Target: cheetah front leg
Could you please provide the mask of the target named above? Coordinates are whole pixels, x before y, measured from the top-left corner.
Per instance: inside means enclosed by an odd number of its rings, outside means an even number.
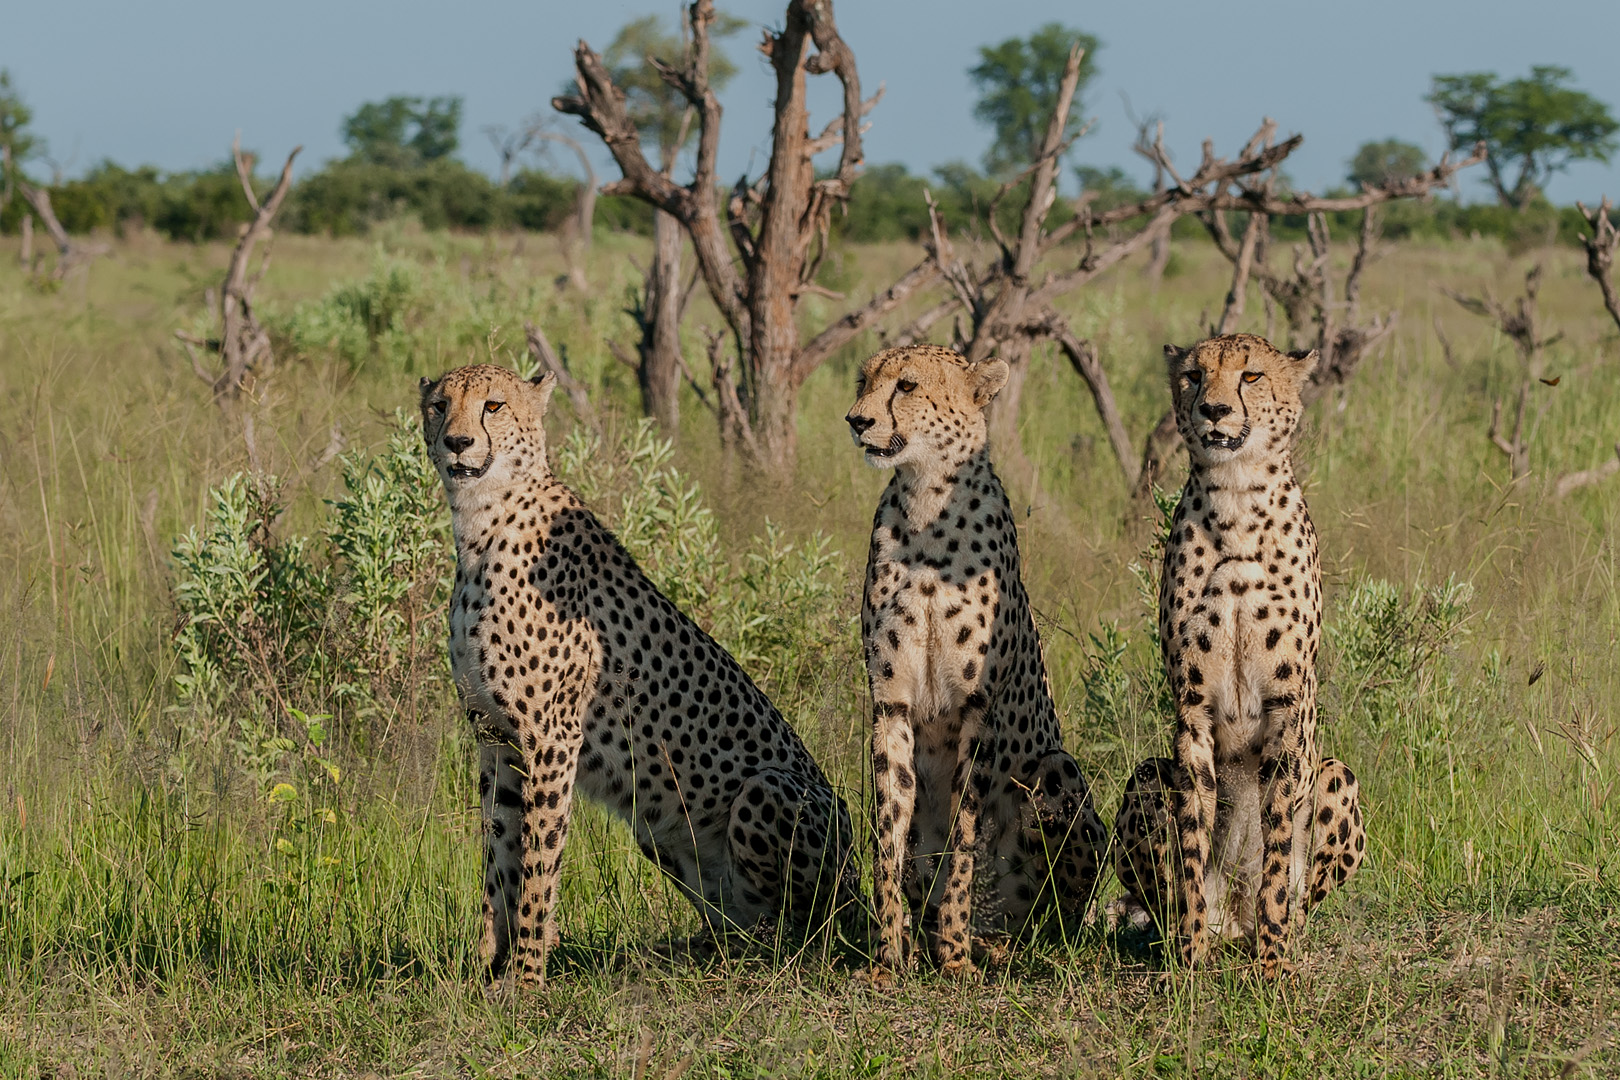
[[[878,969],[896,973],[905,964],[904,933],[906,906],[903,890],[908,838],[915,807],[916,787],[914,731],[909,703],[875,700],[873,746],[874,807],[877,849],[873,874],[874,901],[879,937],[876,962]]]
[[[1208,913],[1205,895],[1205,875],[1209,864],[1217,800],[1213,737],[1213,719],[1208,710],[1185,702],[1179,705],[1175,757],[1181,782],[1176,785],[1175,800],[1182,875],[1180,933],[1182,962],[1190,966],[1200,963],[1208,952]]]
[[[1273,980],[1292,971],[1285,957],[1291,920],[1289,912],[1293,889],[1295,844],[1308,842],[1308,835],[1298,836],[1301,805],[1296,793],[1312,789],[1313,776],[1307,772],[1299,744],[1300,719],[1292,704],[1270,711],[1267,739],[1263,746],[1259,765],[1262,841],[1262,867],[1256,906],[1256,952],[1264,979]]]
[[[537,716],[518,729],[522,744],[527,750],[522,790],[522,831],[523,867],[517,926],[517,975],[525,982],[544,987],[547,955],[556,937],[555,908],[560,882],[560,866],[569,824],[582,731],[576,717],[552,713],[543,725]]]
[[[480,951],[489,978],[497,984],[506,972],[517,927],[518,897],[523,878],[523,853],[522,848],[524,767],[522,757],[511,741],[484,741],[486,732],[479,727],[480,774],[479,779],[483,841],[484,886],[483,899],[483,930]]]
[[[976,971],[971,959],[972,892],[975,856],[978,845],[978,827],[983,795],[978,774],[979,756],[983,748],[979,738],[984,710],[971,704],[963,708],[957,764],[952,777],[951,803],[953,812],[948,848],[943,857],[945,882],[939,905],[934,950],[936,963],[947,977],[968,978]]]

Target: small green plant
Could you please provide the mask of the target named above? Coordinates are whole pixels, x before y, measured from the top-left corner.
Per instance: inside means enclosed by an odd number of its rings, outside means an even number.
[[[312,765],[329,772],[336,768],[321,752],[331,720],[355,748],[366,743],[368,719],[393,713],[446,685],[446,670],[438,649],[453,557],[438,479],[426,457],[415,419],[399,411],[388,441],[376,455],[352,454],[342,459],[345,497],[332,501],[326,526],[318,538],[278,535],[278,480],[236,473],[211,492],[204,525],[190,530],[175,544],[178,669],[175,680],[183,765],[200,753],[224,750],[262,785],[281,773],[300,747]]]
[[[298,304],[289,315],[272,322],[275,329],[297,353],[304,355],[329,354],[356,370],[373,358],[381,358],[394,368],[409,369],[408,359],[417,343],[415,329],[421,318],[429,293],[422,269],[414,263],[377,251],[368,277],[338,284],[318,300]]]

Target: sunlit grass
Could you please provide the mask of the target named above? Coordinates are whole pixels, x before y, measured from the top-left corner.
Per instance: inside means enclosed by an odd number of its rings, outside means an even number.
[[[477,816],[469,740],[441,687],[363,746],[334,747],[338,775],[293,770],[262,784],[223,754],[185,754],[175,712],[171,542],[201,518],[209,488],[251,464],[242,415],[252,415],[256,459],[289,483],[284,531],[316,533],[339,486],[336,467],[310,469],[338,424],[353,448],[379,445],[423,372],[521,352],[523,320],[539,318],[607,408],[611,435],[630,432],[634,382],[604,343],[630,334],[621,309],[639,242],[612,236],[598,241],[589,299],[557,292],[554,239],[458,237],[393,227],[363,242],[281,238],[260,301],[276,321],[391,262],[413,266],[422,295],[398,336],[381,346],[291,354],[240,413],[222,415],[171,336],[197,320],[226,251],[135,238],[50,295],[31,290],[0,243],[0,388],[12,407],[0,433],[0,875],[0,1074],[321,1075],[633,1075],[750,1075],[1582,1075],[1613,1071],[1620,1024],[1620,923],[1614,884],[1619,841],[1620,479],[1555,500],[1552,478],[1602,461],[1620,435],[1620,347],[1572,250],[1509,259],[1490,243],[1393,249],[1369,271],[1364,304],[1401,315],[1389,348],[1312,414],[1300,446],[1333,609],[1324,656],[1323,745],[1361,775],[1372,849],[1366,869],[1308,928],[1297,985],[1260,987],[1234,953],[1198,975],[1167,975],[1152,941],[1095,927],[1030,947],[970,990],[921,974],[895,992],[873,993],[849,944],[792,941],[695,965],[648,958],[644,946],[694,930],[692,914],[604,814],[582,809],[570,837],[554,984],[536,996],[490,1004],[477,983]],[[1037,351],[1021,427],[1031,473],[1009,477],[1055,694],[1106,818],[1134,761],[1166,748],[1155,654],[1133,571],[1146,544],[1085,393],[1065,366]],[[688,393],[676,465],[700,482],[727,551],[746,552],[773,520],[789,543],[827,532],[852,620],[872,508],[885,476],[862,465],[842,429],[853,363],[877,342],[866,338],[811,377],[801,403],[799,471],[792,486],[769,491],[716,452],[711,419]],[[1163,408],[1162,342],[1189,342],[1225,288],[1221,261],[1188,246],[1156,292],[1129,265],[1067,305],[1077,329],[1096,339],[1132,432],[1144,433]],[[1560,386],[1538,391],[1531,478],[1515,487],[1484,433],[1492,399],[1514,391],[1511,348],[1435,291],[1436,283],[1512,291],[1532,258],[1547,261],[1543,316],[1566,337],[1548,353]],[[864,821],[866,686],[852,622],[843,648],[771,688]],[[1382,670],[1355,648],[1349,598],[1385,581],[1409,626],[1421,626],[1437,592],[1461,583],[1471,594],[1422,656]],[[883,286],[916,255],[900,245],[841,253],[850,295]],[[697,325],[715,318],[700,298],[693,306],[689,360],[702,362]],[[809,321],[838,314],[832,301],[809,298]],[[1430,323],[1438,316],[1454,349],[1448,365]],[[559,404],[552,441],[559,446],[572,416]]]

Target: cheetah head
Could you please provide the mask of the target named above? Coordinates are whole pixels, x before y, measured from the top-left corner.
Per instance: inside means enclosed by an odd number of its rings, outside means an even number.
[[[453,494],[488,482],[503,486],[522,473],[544,473],[547,467],[543,418],[557,377],[551,372],[531,382],[506,369],[489,365],[475,365],[453,370],[437,380],[420,380],[423,434],[430,455],[448,492]]]
[[[1254,454],[1269,455],[1287,447],[1301,412],[1300,390],[1317,363],[1316,351],[1283,353],[1258,336],[1245,333],[1211,338],[1185,349],[1166,344],[1165,348],[1177,426],[1195,463],[1217,465]]]
[[[1008,379],[1008,364],[997,358],[970,365],[962,355],[933,344],[883,350],[865,361],[858,374],[856,402],[845,418],[868,463],[880,468],[925,462],[964,459],[984,445],[986,436],[985,408]]]

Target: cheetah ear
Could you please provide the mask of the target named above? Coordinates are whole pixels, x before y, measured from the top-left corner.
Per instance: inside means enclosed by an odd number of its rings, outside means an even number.
[[[538,414],[543,416],[548,408],[550,399],[558,381],[558,376],[554,372],[548,371],[528,381],[533,390],[535,407]]]
[[[437,386],[439,381],[423,376],[419,382],[419,390],[421,403],[425,406],[428,398],[433,392]]]
[[[1002,359],[993,359],[980,362],[971,366],[969,372],[973,387],[973,397],[975,405],[981,408],[985,407],[1006,384],[1010,373],[1009,365]]]
[[[1298,380],[1305,381],[1315,370],[1319,361],[1319,352],[1313,348],[1309,350],[1297,350],[1291,351],[1286,354],[1289,359],[1296,362],[1290,367]]]
[[[1164,355],[1168,363],[1173,364],[1187,357],[1191,351],[1190,348],[1184,348],[1171,344],[1164,344],[1163,349]]]

